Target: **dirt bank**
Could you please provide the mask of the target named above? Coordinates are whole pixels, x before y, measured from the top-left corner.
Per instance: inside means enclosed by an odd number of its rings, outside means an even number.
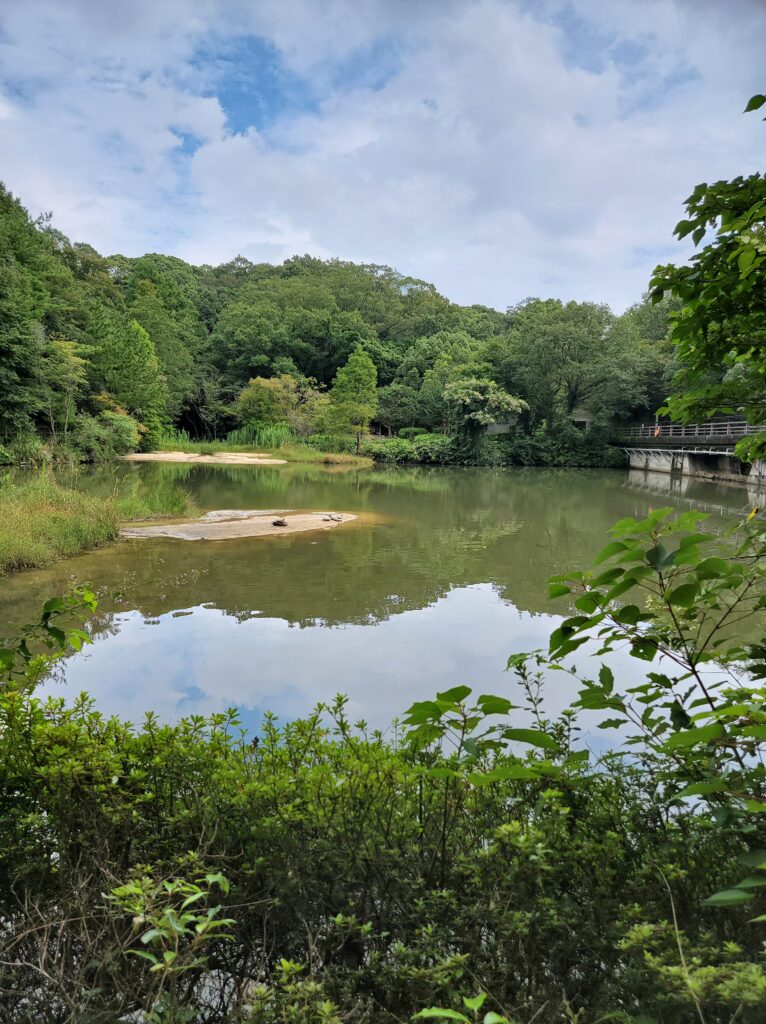
[[[287,460],[272,457],[264,453],[230,453],[200,454],[171,451],[159,451],[148,453],[133,453],[122,457],[127,461],[148,461],[182,463],[215,464],[248,465],[284,465]]]
[[[357,516],[347,513],[311,512],[292,512],[288,510],[222,510],[209,513],[199,519],[176,524],[126,526],[121,531],[121,536],[132,539],[167,537],[185,540],[221,540],[237,538],[288,535],[302,532],[331,529],[355,520]],[[282,520],[285,525],[274,525],[274,520]]]

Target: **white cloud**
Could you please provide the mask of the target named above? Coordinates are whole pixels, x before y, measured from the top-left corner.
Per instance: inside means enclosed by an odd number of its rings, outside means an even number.
[[[16,5],[0,17],[0,147],[4,156],[0,175],[33,211],[51,208],[61,229],[108,252],[170,251],[197,262],[219,262],[240,252],[254,259],[278,260],[299,251],[386,263],[435,282],[451,299],[504,306],[533,293],[606,300],[620,307],[639,297],[654,263],[682,255],[670,232],[694,183],[759,170],[765,128],[758,118],[739,115],[747,97],[760,89],[766,8],[757,2],[693,3],[689,0],[587,0],[571,5],[555,0],[533,5],[501,0],[406,5],[398,0],[299,0],[261,3],[141,2],[120,6],[71,2]],[[241,33],[255,33],[277,47],[286,69],[311,79],[317,108],[279,117],[260,132],[231,133],[218,97],[220,68],[194,57]],[[346,64],[382,39],[395,55],[395,70],[378,90],[355,84]],[[182,151],[180,132],[196,137],[196,151]]]

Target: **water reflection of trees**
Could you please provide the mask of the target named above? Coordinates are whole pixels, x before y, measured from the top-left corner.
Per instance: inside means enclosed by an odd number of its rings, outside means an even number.
[[[126,542],[9,581],[0,602],[0,613],[16,624],[31,616],[42,600],[74,578],[91,582],[103,596],[102,609],[94,625],[97,631],[112,629],[114,614],[136,608],[148,620],[205,603],[241,621],[256,614],[281,619],[300,627],[320,622],[330,626],[374,622],[433,603],[453,588],[490,581],[503,599],[528,612],[566,611],[563,605],[547,603],[546,577],[571,567],[586,564],[602,545],[607,528],[623,515],[645,515],[656,496],[634,487],[624,472],[533,470],[374,470],[329,476],[319,467],[249,467],[146,464],[104,467],[79,479],[78,486],[94,489],[188,487],[202,508],[320,508],[375,512],[378,522],[314,535],[207,542],[152,540]]]

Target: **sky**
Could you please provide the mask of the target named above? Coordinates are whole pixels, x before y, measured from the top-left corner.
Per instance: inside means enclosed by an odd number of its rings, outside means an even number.
[[[128,0],[0,0],[0,178],[34,215],[52,210],[55,225],[75,241],[87,241],[104,254],[170,253],[194,263],[218,264],[239,255],[271,263],[302,253],[382,264],[433,282],[450,300],[505,308],[531,295],[609,302],[617,312],[641,297],[655,264],[687,259],[690,247],[671,236],[694,184],[766,170],[766,126],[757,114],[741,114],[749,95],[765,91],[766,0]]]

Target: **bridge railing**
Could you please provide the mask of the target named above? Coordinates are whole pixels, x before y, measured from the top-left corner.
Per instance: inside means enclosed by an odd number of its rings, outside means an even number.
[[[643,423],[624,428],[620,432],[620,438],[628,441],[644,440],[673,439],[704,440],[715,439],[719,440],[736,439],[766,431],[766,425],[753,425],[744,420],[730,420],[728,421],[712,421],[694,424],[662,423]]]

